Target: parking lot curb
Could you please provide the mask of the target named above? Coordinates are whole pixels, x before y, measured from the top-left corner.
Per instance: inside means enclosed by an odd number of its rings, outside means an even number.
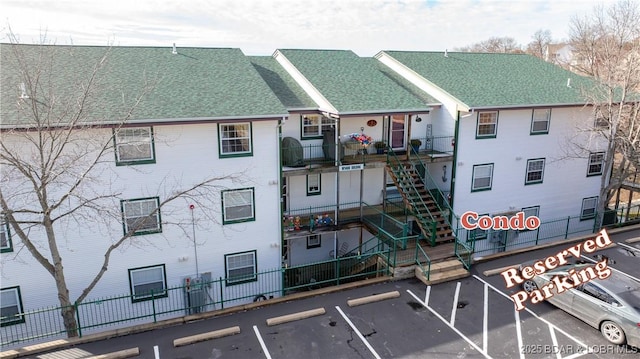
[[[173,340],[173,346],[175,347],[184,346],[207,340],[215,339],[240,333],[240,328],[241,327],[237,326],[227,328],[204,333],[194,335],[180,338]]]
[[[325,314],[326,312],[324,308],[318,308],[314,309],[290,314],[277,317],[269,318],[266,321],[267,326],[272,326],[286,323]]]
[[[636,238],[627,239],[625,242],[628,243],[633,243],[640,242],[640,237]]]
[[[138,346],[134,348],[132,348],[119,351],[100,355],[88,357],[85,359],[121,359],[134,357],[139,355],[140,354]]]
[[[519,263],[515,265],[506,266],[499,268],[497,268],[489,270],[484,271],[482,274],[487,277],[495,275],[503,272],[509,269],[513,268],[517,268],[519,267]]]
[[[368,296],[349,300],[347,302],[348,306],[351,307],[367,304],[384,300],[399,297],[400,293],[397,291],[389,292],[378,294]]]
[[[7,351],[0,352],[0,359],[12,359],[49,351],[60,349],[76,345],[123,336],[140,333],[152,330],[165,328],[169,327],[220,316],[250,310],[261,307],[308,298],[331,293],[392,281],[394,279],[388,275],[359,281],[293,294],[285,296],[213,311],[159,321],[154,323],[147,323],[88,335],[78,338],[60,339]]]

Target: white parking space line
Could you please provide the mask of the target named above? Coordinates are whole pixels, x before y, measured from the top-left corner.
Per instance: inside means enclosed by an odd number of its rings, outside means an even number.
[[[421,304],[437,317],[451,329],[486,358],[491,359],[491,357],[487,355],[487,353],[481,349],[472,341],[467,338],[464,334],[454,327],[447,321],[441,315],[431,308],[424,302],[417,297],[414,293],[409,290],[407,291],[415,300]]]
[[[628,277],[633,279],[637,281],[640,281],[640,279],[631,275],[627,273],[617,269],[610,266],[607,267],[617,272]],[[581,255],[581,257],[593,263],[597,263],[598,261],[588,257],[584,255]]]
[[[268,350],[258,329],[256,325],[254,325],[253,328],[257,338],[267,359],[272,359]]]
[[[560,328],[554,325],[545,319],[539,316],[528,308],[525,307],[524,310],[543,322],[552,327],[556,330],[561,333],[565,336],[574,341],[580,346],[585,348],[585,352],[576,354],[575,356],[571,356],[571,358],[575,358],[592,352],[587,345],[581,341]],[[497,293],[503,296],[513,302],[513,299],[492,285],[482,279],[476,275],[472,275],[474,278],[487,285],[493,290]],[[515,312],[515,306],[514,309]]]
[[[636,252],[640,252],[640,249],[627,245],[622,243],[616,242],[616,244],[625,248],[629,250],[635,251]]]
[[[559,348],[557,337],[555,333],[553,326],[548,325],[552,341],[553,347],[554,348]],[[561,359],[562,358],[560,352],[560,350],[557,350],[556,353],[556,357],[557,359]]]
[[[155,359],[160,359],[159,350],[159,348],[156,344],[153,348],[154,351],[154,355]]]
[[[461,283],[457,282],[456,288],[454,296],[452,309],[451,316],[450,325],[453,326],[455,325],[455,321],[457,309],[459,294]]]
[[[484,306],[483,311],[484,309],[483,316],[483,350],[486,354],[487,350],[488,344],[488,287],[485,283],[484,288]]]
[[[524,351],[521,349],[524,347],[523,344],[522,332],[520,318],[519,311],[518,311],[514,309],[514,314],[516,326],[516,331],[520,358],[523,359],[525,358]]]
[[[370,344],[366,339],[341,309],[339,306],[335,306],[336,309],[350,326],[358,336],[363,342],[365,345],[377,359],[381,359],[381,358]]]

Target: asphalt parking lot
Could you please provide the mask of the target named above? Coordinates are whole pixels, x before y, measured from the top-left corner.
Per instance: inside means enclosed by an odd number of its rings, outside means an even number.
[[[631,347],[610,345],[597,330],[547,303],[528,304],[526,309],[518,312],[508,296],[520,288],[507,289],[501,275],[483,275],[485,271],[555,254],[565,245],[525,253],[476,264],[470,277],[429,287],[415,279],[383,283],[280,304],[144,333],[90,343],[52,353],[37,355],[32,358],[50,359],[55,358],[73,359],[135,347],[140,349],[140,358],[156,358],[155,346],[159,358],[199,359],[204,358],[478,358],[637,358],[640,350]],[[620,245],[599,251],[585,259],[597,260],[599,255],[607,255],[611,267],[633,277],[640,277],[640,243],[626,244],[626,236],[611,236]],[[173,341],[178,338],[239,325],[241,333],[179,347],[173,347]],[[267,326],[266,319],[324,307],[324,314],[282,324]],[[348,300],[397,290],[399,297],[353,307],[347,305]]]

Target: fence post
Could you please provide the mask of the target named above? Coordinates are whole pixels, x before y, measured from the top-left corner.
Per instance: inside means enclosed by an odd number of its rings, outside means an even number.
[[[336,275],[337,281],[337,285],[341,284],[340,283],[340,257],[338,257],[337,260],[337,271]]]
[[[221,309],[224,309],[224,303],[223,292],[222,277],[219,277],[219,281],[220,295]]]
[[[572,217],[568,216],[567,218],[567,222],[565,232],[565,239],[569,238],[568,237],[568,233],[570,221],[570,218]]]
[[[537,247],[539,240],[540,229],[540,226],[535,230],[536,232],[536,239],[535,243]]]
[[[152,306],[153,314],[153,322],[156,323],[157,321],[156,312],[155,301],[155,297],[153,289],[151,291]]]
[[[79,337],[82,338],[82,330],[80,321],[79,310],[79,306],[77,301],[75,302],[74,303],[74,308],[76,316],[77,324],[77,328]]]

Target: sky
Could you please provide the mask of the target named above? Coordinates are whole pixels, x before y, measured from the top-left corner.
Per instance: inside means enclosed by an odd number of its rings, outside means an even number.
[[[45,43],[85,45],[151,46],[214,47],[240,48],[246,55],[270,55],[277,49],[291,48],[310,49],[349,49],[361,56],[372,56],[382,50],[410,50],[437,51],[452,50],[495,37],[512,37],[521,45],[528,45],[537,29],[549,30],[554,40],[560,41],[568,37],[570,19],[575,16],[586,16],[599,4],[611,4],[614,0],[188,0],[2,0],[0,30],[0,42],[10,42],[9,33],[13,33],[20,43]]]

